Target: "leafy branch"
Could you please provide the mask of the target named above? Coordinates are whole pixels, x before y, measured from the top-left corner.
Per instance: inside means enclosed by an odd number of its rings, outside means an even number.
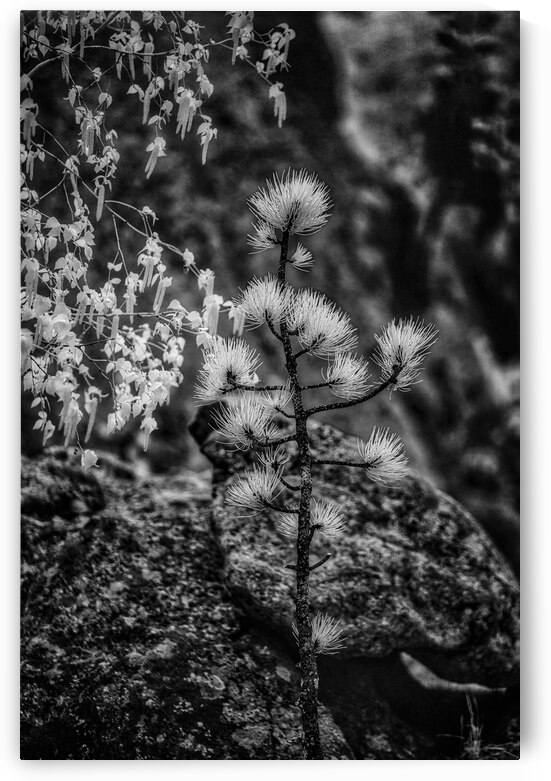
[[[199,266],[189,248],[180,249],[167,242],[153,229],[158,218],[147,205],[141,208],[112,196],[112,189],[123,162],[112,107],[120,99],[112,84],[114,78],[125,86],[132,112],[138,99],[142,121],[152,129],[146,148],[145,179],[153,176],[159,160],[167,155],[165,134],[171,127],[181,142],[193,129],[199,138],[203,165],[218,131],[204,109],[215,88],[208,75],[210,49],[232,47],[231,63],[258,61],[257,72],[270,85],[280,127],[284,117],[284,92],[275,75],[287,66],[288,49],[294,33],[285,23],[263,34],[255,29],[253,12],[228,13],[228,32],[217,41],[187,14],[151,12],[55,11],[23,12],[21,96],[21,255],[22,299],[21,366],[23,387],[41,413],[37,421],[45,445],[60,427],[65,445],[90,439],[99,401],[108,398],[112,405],[107,415],[107,433],[121,429],[133,418],[140,418],[144,451],[156,426],[156,409],[170,401],[171,391],[183,382],[184,334],[192,333],[199,347],[214,339],[222,312],[232,320],[234,333],[239,334],[243,325],[233,303],[214,293],[214,272]],[[54,119],[69,111],[75,124],[61,137],[57,125],[49,126],[40,102],[54,93],[42,94],[36,75],[58,64],[65,90]],[[195,276],[199,297],[197,311],[188,311],[176,298],[164,305],[172,281],[163,251],[177,256],[176,271]],[[94,248],[103,239],[105,220],[114,233],[116,247],[102,283],[92,283],[100,270]],[[144,246],[133,260],[123,245],[120,226],[143,238]],[[82,463],[87,469],[98,461],[93,451],[82,452]],[[85,437],[78,437],[81,425],[86,425]],[[109,394],[101,393],[102,384],[109,388]],[[40,182],[50,183],[40,192]]]

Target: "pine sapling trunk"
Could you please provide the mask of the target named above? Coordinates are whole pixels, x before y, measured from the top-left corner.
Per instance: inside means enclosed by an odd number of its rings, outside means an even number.
[[[318,716],[318,680],[317,661],[313,642],[310,615],[309,575],[310,577],[309,553],[312,536],[310,528],[310,502],[312,490],[311,471],[311,464],[305,418],[302,413],[302,403],[298,392],[298,404],[295,402],[295,409],[301,490],[299,503],[296,568],[296,620],[300,658],[301,680],[301,691],[299,701],[301,710],[306,750],[308,759],[323,759],[320,738]]]
[[[300,480],[300,497],[298,517],[296,572],[296,618],[301,676],[301,685],[299,701],[301,712],[307,759],[323,759],[319,729],[318,710],[318,676],[316,655],[312,638],[309,585],[310,567],[309,558],[312,535],[310,527],[310,504],[312,491],[311,460],[307,428],[307,418],[303,409],[301,388],[298,381],[297,362],[285,321],[281,321],[280,330],[285,356],[285,362],[291,385],[292,401],[294,409]],[[278,276],[281,283],[285,284],[285,269],[287,261],[289,232],[283,231]]]

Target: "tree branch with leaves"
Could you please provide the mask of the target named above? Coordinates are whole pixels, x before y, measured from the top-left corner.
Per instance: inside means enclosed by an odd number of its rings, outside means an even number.
[[[107,434],[123,428],[132,418],[140,418],[144,450],[157,426],[155,414],[181,383],[186,336],[191,333],[199,346],[217,333],[220,314],[225,312],[240,332],[239,316],[232,303],[214,292],[214,271],[198,266],[192,252],[163,242],[156,226],[159,217],[146,205],[122,201],[109,197],[126,162],[117,124],[119,103],[146,128],[144,179],[150,179],[167,153],[166,136],[171,132],[183,143],[194,130],[199,139],[203,166],[218,131],[205,108],[216,87],[208,76],[211,53],[219,49],[233,64],[246,63],[266,82],[280,128],[287,112],[283,85],[274,78],[285,68],[294,32],[285,22],[263,34],[254,28],[254,11],[229,12],[226,34],[216,39],[186,12],[27,11],[22,14],[21,69],[21,363],[23,390],[32,394],[43,445],[60,429],[65,447],[77,443],[85,469],[96,464],[97,455],[84,447],[92,435],[99,408],[109,405]],[[174,280],[171,271],[195,276],[201,300],[192,312],[167,296]],[[121,237],[121,228],[142,238],[143,248],[132,258]],[[106,236],[113,246],[107,263],[95,250]],[[35,83],[47,71],[52,85],[45,96]]]

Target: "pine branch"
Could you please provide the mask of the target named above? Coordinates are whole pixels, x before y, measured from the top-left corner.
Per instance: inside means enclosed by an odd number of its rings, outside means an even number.
[[[330,465],[341,466],[365,468],[369,467],[369,464],[365,462],[357,462],[349,461],[333,460],[317,459],[313,459],[312,462],[313,465]]]
[[[315,563],[309,567],[309,572],[314,571],[320,567],[325,563],[332,557],[333,553],[327,553],[319,560]],[[290,569],[296,571],[297,569],[295,564],[290,563],[285,565],[285,569]]]
[[[254,443],[261,447],[273,447],[292,441],[296,441],[296,435],[290,435],[285,437],[274,440],[270,440],[263,442],[259,442]]]
[[[332,557],[332,553],[327,553],[318,561],[314,564],[309,567],[309,571],[311,572],[322,566],[325,563]]]
[[[289,490],[295,491],[299,491],[301,490],[300,485],[298,486],[294,486],[289,483],[283,478],[280,475],[280,482]]]
[[[265,507],[276,511],[291,514],[298,514],[299,510],[298,507],[291,507],[284,505],[279,505],[269,501],[263,500]]]
[[[272,333],[279,341],[283,342],[283,338],[280,333],[278,333],[273,324],[269,318],[266,318],[266,322],[269,328]]]
[[[237,383],[232,379],[228,377],[228,381],[233,385],[234,389],[239,390],[255,392],[267,392],[280,390],[284,390],[285,386],[280,385],[260,386],[244,385]]]
[[[278,407],[275,407],[276,411],[280,414],[289,419],[295,420],[295,417],[293,414],[285,412],[284,410]]]
[[[328,382],[320,382],[322,383],[318,383],[310,385],[305,386],[301,386],[301,391],[308,390],[317,389],[321,388],[330,387],[332,383]]]
[[[395,382],[399,372],[397,371],[388,379],[375,388],[372,389],[363,396],[358,399],[348,401],[338,402],[311,408],[304,411],[304,414],[308,417],[317,413],[338,409],[342,409],[360,404],[373,398],[383,391]]]

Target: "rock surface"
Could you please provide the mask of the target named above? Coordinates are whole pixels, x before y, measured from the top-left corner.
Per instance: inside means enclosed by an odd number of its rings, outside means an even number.
[[[51,459],[23,460],[22,591],[21,755],[23,759],[301,759],[302,753],[295,670],[291,657],[272,652],[263,640],[242,631],[239,615],[220,578],[221,558],[209,527],[210,477],[186,471],[181,477],[141,481],[124,480],[102,471],[88,475],[62,461]],[[327,709],[322,710],[322,730],[328,758],[347,759],[353,756]],[[65,501],[66,495],[77,496],[103,496],[105,500],[76,504]],[[72,510],[61,517],[63,507]]]
[[[286,553],[273,547],[264,518],[252,524],[264,542],[248,556],[238,555],[237,547],[250,520],[233,520],[233,532],[212,526],[212,475],[187,471],[175,476],[135,479],[111,458],[101,459],[103,469],[84,474],[67,460],[49,457],[22,461],[25,511],[22,516],[22,591],[21,756],[25,759],[302,759],[295,645],[286,628],[288,606],[282,603],[291,586],[275,582],[282,561],[255,563],[258,554]],[[358,651],[320,660],[321,722],[326,759],[419,759],[458,758],[462,750],[461,718],[465,711],[464,690],[441,692],[416,682],[396,651],[382,655],[399,641],[386,629],[376,648],[376,659],[364,650],[371,629],[366,617],[355,625]],[[480,691],[478,698],[488,739],[496,743],[505,736],[516,706],[507,692]],[[30,497],[64,496],[70,482],[75,501],[83,493],[89,500],[44,507]],[[327,597],[335,605],[337,582],[328,581]],[[228,462],[215,461],[216,480],[228,469]],[[219,517],[220,484],[214,499],[215,518]],[[359,547],[355,567],[362,571],[363,548]],[[246,584],[243,574],[259,580]],[[270,597],[260,610],[260,597]],[[72,508],[61,515],[60,506]]]
[[[80,515],[97,512],[105,506],[105,499],[101,487],[96,479],[78,467],[63,463],[63,459],[52,458],[35,462],[25,458],[21,475],[21,512],[25,514],[49,518],[56,516],[67,519]]]
[[[332,558],[312,574],[314,608],[341,620],[347,640],[343,658],[381,658],[399,650],[411,653],[446,679],[502,687],[518,682],[519,592],[511,571],[477,522],[457,503],[419,477],[411,475],[398,486],[383,488],[367,480],[362,470],[323,465],[315,467],[314,494],[339,504],[347,523],[346,533],[331,545],[314,541],[312,564],[330,550]],[[295,574],[284,565],[295,560],[292,543],[278,531],[272,511],[246,519],[240,510],[225,505],[225,489],[233,480],[232,472],[246,466],[246,460],[213,441],[203,449],[217,467],[218,486],[213,505],[213,519],[225,565],[228,584],[237,602],[257,620],[290,635]],[[315,458],[357,460],[355,439],[331,427],[309,422]]]

